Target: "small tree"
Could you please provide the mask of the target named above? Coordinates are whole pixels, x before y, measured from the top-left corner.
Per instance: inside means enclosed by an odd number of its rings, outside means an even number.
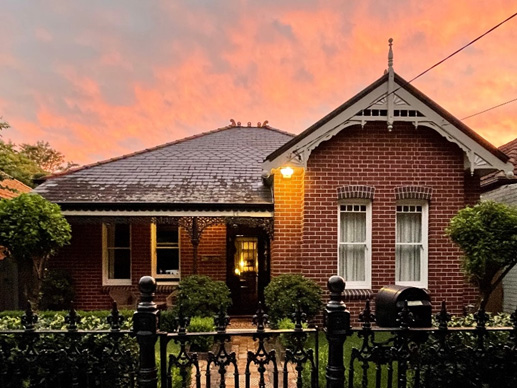
[[[484,201],[472,207],[467,207],[459,211],[457,215],[452,218],[446,232],[453,242],[458,245],[464,254],[462,258],[462,270],[472,284],[479,288],[481,299],[480,307],[484,309],[488,301],[490,295],[517,262],[517,208],[491,201]]]
[[[25,294],[31,301],[36,302],[45,270],[49,259],[60,248],[69,243],[71,236],[71,227],[61,213],[59,206],[48,201],[36,194],[23,194],[13,199],[0,201],[0,246],[4,247],[6,255],[17,261],[19,266],[22,279],[26,285]]]

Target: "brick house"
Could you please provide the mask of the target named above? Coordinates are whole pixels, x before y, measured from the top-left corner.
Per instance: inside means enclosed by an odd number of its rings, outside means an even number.
[[[79,308],[107,308],[111,297],[124,297],[128,303],[140,276],[151,274],[157,278],[159,300],[165,301],[181,278],[196,271],[226,281],[232,291],[235,313],[251,313],[270,278],[282,273],[301,272],[325,287],[329,275],[340,274],[347,280],[346,303],[354,310],[382,286],[395,283],[429,289],[433,301],[446,300],[453,312],[460,313],[465,305],[476,300],[476,291],[466,285],[459,267],[459,252],[444,235],[444,228],[458,210],[479,200],[481,177],[495,171],[510,172],[513,168],[508,157],[396,74],[391,65],[381,78],[296,137],[262,124],[242,126],[233,122],[231,126],[133,154],[83,167],[67,174],[50,177],[35,191],[61,206],[73,227],[73,243],[52,260],[53,266],[69,269],[76,280]]]
[[[510,177],[506,176],[500,172],[491,174],[484,177],[481,182],[482,194],[481,196],[482,200],[491,200],[505,203],[510,205],[517,206],[517,167],[514,171],[514,176]],[[502,310],[506,312],[514,312],[517,305],[517,267],[514,267],[505,277],[500,288],[496,291],[502,305]],[[510,160],[515,166],[517,161],[517,139],[514,140],[498,148],[510,157]]]

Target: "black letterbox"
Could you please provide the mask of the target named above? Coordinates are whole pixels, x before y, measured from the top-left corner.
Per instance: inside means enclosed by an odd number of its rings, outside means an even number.
[[[395,285],[389,285],[380,289],[375,298],[375,304],[376,308],[375,312],[377,325],[381,327],[398,327],[401,325],[397,322],[398,314],[403,308],[405,300],[408,304],[408,308],[413,315],[414,322],[411,327],[431,327],[431,304],[429,294],[424,290],[419,288]]]

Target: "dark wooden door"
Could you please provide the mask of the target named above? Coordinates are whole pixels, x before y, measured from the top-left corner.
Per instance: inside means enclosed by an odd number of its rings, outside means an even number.
[[[255,313],[259,301],[263,300],[264,287],[269,283],[269,240],[267,234],[259,228],[238,227],[228,227],[227,234],[227,284],[231,290],[232,298],[232,306],[229,312],[234,315],[247,315]]]

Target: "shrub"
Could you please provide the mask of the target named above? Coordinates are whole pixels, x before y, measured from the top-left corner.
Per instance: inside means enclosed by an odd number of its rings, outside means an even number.
[[[174,315],[178,315],[180,302],[182,304],[183,314],[188,317],[200,316],[203,317],[212,317],[218,313],[221,307],[226,311],[231,304],[230,291],[224,282],[220,281],[216,281],[207,276],[201,275],[192,275],[182,280],[177,291],[177,302],[173,309]]]
[[[110,311],[78,311],[77,313],[81,318],[80,322],[77,326],[79,330],[106,330],[110,328],[106,318],[110,315]],[[41,311],[37,312],[38,320],[35,326],[36,330],[66,330],[66,325],[65,318],[68,313],[67,311]],[[0,329],[3,330],[23,329],[21,318],[24,313],[23,311],[5,311],[0,313]],[[129,330],[132,326],[132,317],[134,312],[131,310],[121,310],[119,313],[125,318],[121,326],[121,330]]]
[[[278,322],[283,318],[291,318],[296,309],[296,305],[298,304],[309,320],[315,317],[322,307],[322,291],[319,285],[312,280],[306,278],[300,274],[283,274],[272,279],[270,283],[264,290],[265,301],[270,321],[272,327],[278,327]]]
[[[69,272],[64,270],[59,270],[46,270],[44,276],[41,286],[39,298],[38,307],[43,310],[65,310],[70,308],[71,303],[75,298],[75,291],[72,278]]]
[[[175,316],[172,310],[166,310],[160,312],[159,326],[159,330],[165,332],[173,332],[176,330],[175,325]]]
[[[215,330],[215,327],[213,318],[207,317],[202,317],[196,316],[191,318],[190,323],[188,327],[188,332],[195,333],[211,332]],[[214,342],[214,336],[208,336],[206,337],[197,337],[192,339],[190,343],[190,351],[194,351],[205,352],[209,350],[212,346]]]
[[[292,350],[296,350],[296,336],[293,334],[280,334],[279,338],[281,344],[284,348],[288,348]],[[292,320],[287,318],[284,318],[279,321],[277,325],[279,330],[295,330],[295,324]],[[303,322],[302,327],[307,329],[307,324]],[[304,345],[307,341],[307,337],[303,342]]]

